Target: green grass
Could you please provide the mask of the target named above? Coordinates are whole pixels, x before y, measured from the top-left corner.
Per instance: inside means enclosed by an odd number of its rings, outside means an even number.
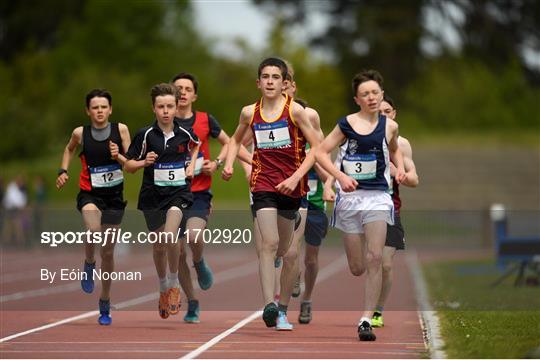
[[[540,346],[540,287],[514,287],[510,280],[496,287],[489,286],[501,275],[492,266],[495,260],[479,260],[475,261],[443,262],[427,264],[424,268],[432,302],[440,317],[442,335],[445,341],[447,355],[451,358],[522,358],[530,351]]]

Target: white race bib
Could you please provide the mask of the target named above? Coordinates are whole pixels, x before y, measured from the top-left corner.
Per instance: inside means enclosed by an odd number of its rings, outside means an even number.
[[[257,145],[257,148],[264,149],[272,148],[276,148],[292,144],[289,135],[288,124],[286,120],[281,120],[272,123],[264,124],[254,124],[254,128]]]
[[[316,192],[317,190],[318,180],[316,179],[308,179],[308,183],[309,191],[307,195],[309,196],[313,196]]]
[[[110,165],[94,167],[89,167],[90,174],[91,184],[93,188],[103,188],[112,187],[121,184],[123,181],[123,173],[120,164],[114,164]]]
[[[376,154],[360,154],[350,155],[346,154],[342,161],[343,168],[345,173],[353,178],[357,180],[365,180],[372,179],[376,178],[377,163]]]
[[[185,167],[183,162],[179,162],[177,163],[158,163],[154,164],[154,184],[158,186],[181,186],[186,185]]]
[[[199,152],[196,160],[194,172],[194,176],[195,176],[199,175],[202,171],[203,164],[204,160],[204,156],[202,152]],[[185,165],[186,168],[189,167],[191,161],[189,155]]]

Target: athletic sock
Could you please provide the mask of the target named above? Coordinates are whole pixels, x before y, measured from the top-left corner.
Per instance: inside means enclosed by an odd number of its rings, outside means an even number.
[[[361,325],[364,321],[368,322],[368,323],[371,327],[371,319],[366,317],[362,317],[360,320],[358,325]]]
[[[382,314],[384,307],[382,306],[377,305],[375,311],[376,312],[380,314]]]
[[[285,314],[287,313],[288,305],[284,305],[280,303],[278,303],[278,311],[284,312]]]
[[[178,272],[174,272],[176,273],[169,273],[167,277],[168,277],[169,288],[170,287],[174,287],[179,288],[180,286],[178,276]]]
[[[168,285],[167,277],[163,277],[165,278],[159,278],[159,282],[160,292],[166,292],[169,286]]]

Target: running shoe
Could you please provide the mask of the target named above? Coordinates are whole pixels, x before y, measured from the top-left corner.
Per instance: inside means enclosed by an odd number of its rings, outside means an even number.
[[[362,341],[375,341],[376,337],[373,331],[372,327],[367,321],[363,321],[358,327],[357,331],[358,331],[359,340]]]
[[[181,305],[180,300],[181,302],[181,296],[179,288],[175,287],[174,287],[167,289],[168,299],[169,309],[168,311],[170,315],[176,315],[179,311]]]
[[[200,259],[202,260],[197,263],[194,262],[194,266],[197,273],[198,282],[199,286],[202,290],[206,290],[210,288],[212,286],[213,282],[213,275],[211,270],[205,262],[204,259]]]
[[[159,314],[161,318],[166,319],[169,317],[169,292],[167,291],[165,292],[160,292],[160,295],[158,307]]]
[[[276,330],[281,331],[289,331],[293,330],[293,325],[289,323],[286,313],[282,311],[279,311],[276,324]]]
[[[282,257],[276,257],[274,262],[274,266],[275,268],[279,268],[281,266],[282,262]]]
[[[384,325],[382,313],[376,312],[375,312],[372,318],[372,327],[376,328],[383,327]]]
[[[110,315],[110,300],[104,300],[100,299],[99,302],[99,307],[100,315],[98,319],[98,323],[101,325],[110,325],[112,322],[112,318]]]
[[[276,325],[276,320],[278,316],[278,307],[273,301],[265,306],[262,317],[267,327],[275,327]]]
[[[297,278],[291,295],[295,298],[300,296],[301,292],[301,282],[300,273]]]
[[[84,264],[84,271],[85,275],[83,279],[81,281],[81,286],[83,291],[87,293],[92,293],[94,289],[94,282],[93,275],[95,268],[95,262],[91,264],[90,264],[85,261]]]
[[[184,317],[184,322],[189,323],[198,323],[200,322],[199,317],[199,311],[200,313],[199,305],[199,301],[197,300],[189,300],[188,303],[188,309]]]
[[[312,310],[311,306],[312,306],[310,301],[303,301],[301,304],[300,312],[298,320],[300,324],[309,324],[312,319]]]

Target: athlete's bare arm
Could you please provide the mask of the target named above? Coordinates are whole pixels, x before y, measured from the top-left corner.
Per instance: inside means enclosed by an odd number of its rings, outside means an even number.
[[[191,161],[187,168],[186,167],[185,174],[186,178],[191,179],[193,178],[195,167],[196,161]],[[192,159],[197,159],[200,147],[200,143],[199,141],[190,151],[191,160]]]
[[[399,128],[397,123],[391,119],[387,119],[387,126],[386,131],[388,142],[388,147],[389,151],[390,159],[396,167],[396,171],[395,180],[399,184],[404,180],[405,176],[405,172],[403,164],[403,156],[401,151],[398,145]]]
[[[412,154],[412,148],[409,141],[405,138],[400,136],[398,139],[398,143],[399,147],[403,155],[405,175],[407,175],[401,184],[410,187],[415,187],[419,184],[419,179],[413,159]]]
[[[336,168],[332,162],[330,157],[330,153],[333,149],[342,144],[346,137],[337,124],[332,131],[325,139],[322,143],[316,154],[316,158],[321,167],[325,170],[335,179],[339,182],[342,190],[346,192],[351,192],[355,190],[358,184],[356,180]],[[333,180],[328,178],[327,182]]]
[[[235,159],[238,155],[239,150],[245,135],[249,131],[250,122],[252,118],[254,113],[254,109],[255,105],[253,104],[244,107],[241,112],[239,120],[239,123],[235,132],[231,138],[230,141],[224,168],[222,172],[222,178],[227,181],[232,177],[233,173],[233,164]]]
[[[291,111],[292,116],[295,120],[297,126],[302,132],[310,146],[310,151],[298,169],[287,179],[276,186],[277,191],[286,195],[291,194],[296,188],[299,182],[303,177],[315,163],[315,153],[320,143],[319,135],[313,128],[306,112],[302,106],[292,101],[291,106],[292,106]]]
[[[67,171],[70,163],[77,148],[81,144],[82,140],[83,127],[81,126],[74,129],[70,138],[64,150],[63,156],[61,164],[61,169],[65,169]],[[57,177],[56,182],[56,188],[61,189],[69,179],[68,173],[64,172]]]
[[[119,149],[117,144],[109,140],[109,149],[111,154],[111,158],[117,160],[119,164],[124,165],[127,159],[123,154],[125,154],[129,148],[131,140],[128,127],[124,124],[120,123],[118,125],[121,139],[123,152],[121,153]]]

